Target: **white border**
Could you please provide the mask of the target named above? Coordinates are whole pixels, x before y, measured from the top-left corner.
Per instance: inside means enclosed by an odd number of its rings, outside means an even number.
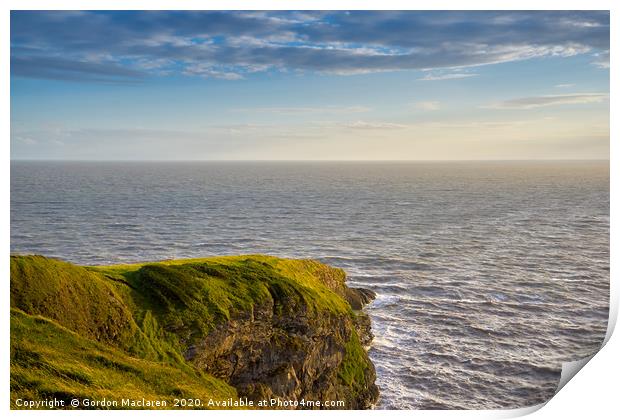
[[[4,202],[1,211],[5,221],[1,226],[3,238],[0,255],[9,256],[10,220],[10,164],[10,84],[9,64],[10,50],[10,10],[60,10],[113,9],[138,10],[142,9],[201,10],[205,9],[234,10],[276,10],[280,9],[303,10],[365,10],[442,10],[611,10],[612,62],[617,52],[618,7],[614,7],[617,2],[600,0],[578,1],[523,0],[518,2],[502,2],[483,0],[460,1],[456,0],[418,1],[390,0],[373,1],[363,0],[300,0],[285,2],[281,0],[212,0],[208,1],[190,0],[126,0],[122,2],[95,0],[86,1],[70,0],[5,0],[0,25],[2,35],[0,72],[2,83],[2,140],[0,147],[3,163],[0,169],[2,174],[1,191]],[[540,406],[528,409],[476,411],[411,411],[403,410],[381,411],[345,411],[323,413],[311,412],[295,412],[294,417],[315,417],[319,415],[334,418],[342,416],[408,418],[412,416],[428,418],[461,418],[470,419],[515,417],[536,411],[530,418],[546,419],[551,418],[581,419],[587,417],[606,419],[615,417],[618,412],[618,384],[620,344],[617,337],[611,336],[618,309],[618,289],[616,276],[617,246],[613,248],[618,231],[613,221],[611,225],[611,320],[606,345],[583,369],[577,379],[571,381],[539,411]],[[3,298],[4,306],[0,313],[3,327],[2,364],[1,393],[4,413],[16,418],[33,418],[41,414],[51,418],[86,416],[95,418],[128,416],[126,412],[81,412],[49,411],[42,413],[31,411],[9,411],[9,348],[8,344],[9,322],[9,265],[6,257],[0,259],[4,281]],[[283,418],[291,412],[267,412],[253,411],[244,413],[229,411],[205,412],[180,412],[132,411],[129,415],[142,418],[195,417],[223,418],[249,416],[260,418]],[[616,183],[619,169],[611,165],[611,220],[617,220],[618,210]],[[617,86],[612,72],[610,90],[610,115],[617,115]],[[617,160],[617,147],[613,140],[617,138],[617,123],[611,120],[611,161]]]

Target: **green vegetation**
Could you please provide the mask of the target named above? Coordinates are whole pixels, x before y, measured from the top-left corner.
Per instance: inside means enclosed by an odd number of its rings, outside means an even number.
[[[84,267],[40,256],[11,256],[11,400],[18,398],[35,399],[56,397],[65,400],[72,398],[118,399],[122,398],[171,399],[175,397],[209,399],[236,398],[236,390],[223,381],[201,372],[184,359],[185,352],[218,325],[230,319],[252,316],[257,305],[269,305],[277,315],[295,317],[302,313],[315,316],[327,315],[352,319],[354,315],[350,305],[336,292],[344,288],[345,272],[314,261],[278,259],[274,257],[255,255],[167,261],[163,262],[112,266]],[[364,372],[369,364],[356,333],[346,343],[346,355],[338,374],[342,382],[354,388],[364,383]]]
[[[93,339],[120,346],[126,350],[132,349],[140,340],[138,339],[139,331],[133,320],[130,312],[123,304],[121,299],[112,286],[103,278],[83,268],[67,263],[38,256],[28,256],[26,257],[11,257],[11,307],[19,308],[28,314],[41,315],[55,320],[60,324],[77,333]]]
[[[370,362],[366,356],[356,332],[354,331],[350,338],[345,345],[345,356],[340,366],[338,373],[339,378],[356,394],[366,388],[367,384],[366,374],[370,368]]]
[[[152,362],[130,356],[115,348],[83,337],[46,318],[28,315],[20,310],[11,309],[11,407],[16,408],[15,399],[40,400],[54,398],[64,401],[67,406],[72,398],[101,400],[105,398],[119,401],[127,399],[167,400],[170,405],[173,398],[198,398],[202,400],[236,398],[236,390],[224,382],[199,372],[187,365]]]

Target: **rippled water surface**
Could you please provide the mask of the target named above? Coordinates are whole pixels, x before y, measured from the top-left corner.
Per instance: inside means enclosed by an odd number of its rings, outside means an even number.
[[[379,298],[368,307],[376,337],[370,352],[377,369],[381,398],[379,408],[513,408],[536,404],[549,398],[557,386],[562,362],[585,357],[598,349],[606,331],[609,289],[609,166],[607,162],[347,163],[55,163],[13,162],[11,166],[11,252],[45,254],[85,265],[246,253],[266,253],[282,256],[315,258],[347,270],[351,284],[375,289]]]

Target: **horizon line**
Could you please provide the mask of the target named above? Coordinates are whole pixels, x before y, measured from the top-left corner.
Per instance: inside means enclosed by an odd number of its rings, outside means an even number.
[[[208,162],[264,162],[268,163],[303,162],[314,162],[318,163],[322,162],[343,163],[352,162],[375,163],[412,163],[417,162],[421,163],[428,162],[610,162],[610,158],[570,159],[538,159],[534,158],[530,159],[62,159],[30,158],[11,158],[10,162],[173,162],[180,163],[185,162],[189,163]]]

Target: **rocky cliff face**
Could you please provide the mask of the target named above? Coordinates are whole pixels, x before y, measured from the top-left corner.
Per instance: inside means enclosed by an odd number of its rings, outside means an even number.
[[[346,406],[340,408],[363,409],[369,408],[377,401],[378,393],[375,383],[375,369],[365,353],[357,350],[350,345],[368,344],[372,337],[369,317],[363,313],[354,314],[352,318],[329,314],[325,315],[313,313],[306,308],[283,307],[280,311],[275,310],[278,297],[273,297],[257,305],[253,311],[219,325],[198,343],[189,347],[184,356],[198,367],[233,385],[241,395],[256,401],[278,398],[285,400],[344,401]],[[364,337],[365,343],[360,342],[360,337]]]
[[[347,288],[343,271],[310,260],[287,260],[263,256],[243,256],[109,267],[83,268],[41,257],[11,257],[11,306],[19,311],[19,326],[30,325],[23,317],[34,316],[43,317],[79,334],[86,340],[92,340],[149,363],[163,363],[166,367],[175,366],[185,375],[189,373],[197,384],[181,393],[186,397],[205,398],[209,395],[243,397],[256,401],[278,399],[288,401],[343,401],[345,405],[334,408],[364,409],[372,407],[378,397],[374,368],[364,348],[372,339],[369,317],[360,310],[375,296],[370,290]],[[47,368],[39,371],[39,383],[46,383],[46,389],[38,389],[31,377],[26,383],[15,375],[12,361],[12,394],[50,394],[49,387],[59,382],[45,377],[55,370]],[[69,375],[61,394],[95,395],[87,380],[72,381]],[[86,365],[82,377],[100,367],[91,365],[102,360],[98,355],[80,354],[74,365]],[[12,351],[39,346],[32,339],[26,344],[27,330],[18,337],[11,336]],[[103,365],[108,370],[120,366],[124,382],[131,384],[134,379],[125,363],[111,362]],[[179,385],[172,384],[160,393],[179,396]],[[28,360],[20,362],[20,368],[27,368]],[[59,350],[46,348],[39,353]],[[115,389],[107,389],[105,395],[110,395]],[[138,386],[150,387],[142,382]]]

